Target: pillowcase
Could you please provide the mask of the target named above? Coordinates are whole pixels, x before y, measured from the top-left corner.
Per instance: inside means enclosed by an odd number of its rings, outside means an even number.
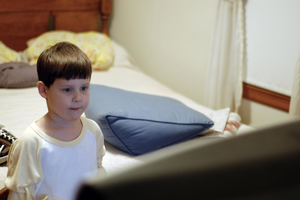
[[[30,64],[36,64],[39,56],[44,50],[57,43],[63,41],[67,41],[76,45],[85,53],[92,62],[92,66],[94,70],[103,70],[107,69],[112,65],[113,61],[113,47],[111,41],[107,35],[93,31],[89,32],[79,33],[75,33],[68,31],[50,31],[52,32],[47,32],[43,34],[36,38],[32,39],[27,42],[28,46],[26,50],[29,58]]]
[[[37,69],[36,65],[30,65],[26,63],[20,62],[12,62],[8,63],[0,64],[0,87],[3,88],[21,88],[32,87],[36,86],[36,85],[38,81]]]
[[[85,114],[85,116],[97,122],[103,132],[105,140],[117,148],[132,155],[140,155],[146,153],[174,144],[192,137],[212,127],[214,123],[206,116],[186,106],[182,103],[174,99],[165,97],[139,93],[127,91],[115,88],[99,85],[90,85],[90,102]]]
[[[21,56],[18,52],[13,50],[8,47],[2,42],[0,40],[0,64],[10,62],[17,62],[21,61]]]

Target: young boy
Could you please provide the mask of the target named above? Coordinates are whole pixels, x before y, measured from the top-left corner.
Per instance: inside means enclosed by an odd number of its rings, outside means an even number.
[[[37,85],[39,94],[46,100],[48,111],[43,117],[31,124],[17,140],[13,143],[8,160],[8,174],[5,182],[6,188],[10,189],[9,199],[62,199],[66,200],[75,198],[78,186],[85,178],[92,176],[106,174],[105,170],[102,166],[102,159],[105,153],[104,140],[103,135],[98,125],[93,121],[81,116],[87,107],[89,102],[89,89],[92,70],[90,61],[86,55],[76,46],[67,42],[60,42],[46,50],[40,55],[37,64],[37,68],[39,79]]]

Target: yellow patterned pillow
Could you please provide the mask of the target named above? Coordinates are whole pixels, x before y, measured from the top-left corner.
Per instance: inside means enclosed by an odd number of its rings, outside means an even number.
[[[21,60],[21,56],[18,52],[13,50],[6,46],[5,45],[5,44],[0,41],[0,65],[1,63],[14,62],[20,62]]]
[[[72,43],[78,46],[88,56],[92,63],[93,70],[103,70],[107,69],[112,65],[114,56],[113,53],[113,47],[110,39],[106,35],[97,32],[93,32],[75,33],[67,31],[50,31],[52,32],[47,32],[34,39],[28,41],[29,46],[26,50],[29,57],[30,64],[36,64],[38,58],[42,51],[58,42],[63,41],[67,41]]]

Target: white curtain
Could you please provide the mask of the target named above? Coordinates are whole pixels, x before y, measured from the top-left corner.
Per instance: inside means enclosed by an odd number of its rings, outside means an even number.
[[[230,107],[232,112],[238,112],[238,109],[241,103],[242,95],[242,74],[244,50],[244,23],[243,0],[219,0],[216,13],[215,22],[212,39],[209,59],[206,78],[204,104],[209,107],[215,109],[215,110]]]
[[[289,114],[296,117],[300,117],[300,55],[299,58],[296,64],[294,75],[293,84],[292,92],[291,96],[291,100],[290,105]]]

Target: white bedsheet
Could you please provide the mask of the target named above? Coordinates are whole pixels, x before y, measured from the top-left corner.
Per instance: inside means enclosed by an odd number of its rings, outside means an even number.
[[[38,94],[37,88],[28,88],[26,89],[0,89],[0,120],[16,137],[20,136],[27,126],[44,115],[47,111],[45,100]],[[202,106],[179,94],[169,89],[150,77],[136,70],[125,67],[112,67],[111,69],[105,72],[95,72],[93,73],[91,82],[95,84],[100,84],[132,91],[153,94],[175,98],[181,101],[192,108],[206,114],[212,111],[212,110]],[[137,157],[132,156],[118,150],[109,144],[106,144],[107,149],[107,153],[104,158],[103,164],[109,174],[113,172],[143,161]],[[0,167],[0,188],[4,187],[3,182],[6,176],[7,171],[7,167]],[[239,132],[250,129],[250,127],[242,125]]]
[[[174,98],[182,102],[188,106],[205,114],[209,114],[212,110],[200,105],[185,97],[173,91],[152,78],[143,73],[137,68],[136,68],[126,51],[116,44],[114,42],[114,47],[118,54],[116,54],[114,66],[107,71],[99,72],[93,72],[91,83],[94,84],[100,84],[131,91],[164,96]],[[38,93],[37,88],[18,89],[0,89],[0,121],[7,128],[18,138],[27,127],[34,121],[43,116],[47,111],[46,102]],[[106,143],[107,152],[104,157],[103,164],[109,174],[134,165],[145,162],[145,156],[132,156],[121,151]],[[4,179],[6,178],[7,168],[5,165],[0,168],[0,189],[4,188]],[[239,128],[239,132],[244,132],[251,129],[250,127],[243,125]]]

